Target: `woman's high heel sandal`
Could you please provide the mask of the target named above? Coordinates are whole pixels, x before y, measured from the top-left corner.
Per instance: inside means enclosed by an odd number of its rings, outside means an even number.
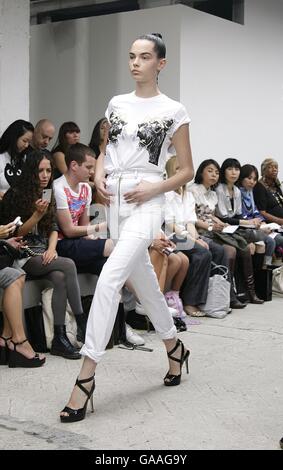
[[[178,339],[175,346],[174,347],[171,351],[167,353],[168,358],[179,363],[180,363],[180,374],[178,375],[174,375],[169,373],[169,370],[164,379],[164,385],[167,386],[174,386],[179,385],[181,381],[182,367],[184,362],[186,363],[186,367],[187,375],[189,372],[188,364],[188,360],[190,353],[188,349],[185,353],[185,349],[184,346],[181,340]],[[174,351],[175,353],[179,346],[181,346],[181,354],[180,358],[173,357]]]
[[[69,414],[66,416],[60,415],[61,422],[74,422],[82,420],[85,418],[88,401],[90,400],[91,407],[91,411],[94,412],[93,399],[93,393],[95,389],[95,382],[94,375],[86,379],[81,380],[77,379],[75,384],[86,394],[87,398],[83,407],[79,409],[73,409],[67,406],[61,411]],[[87,382],[94,381],[89,392],[82,384],[89,383]]]
[[[21,367],[28,368],[33,368],[42,366],[45,362],[45,358],[40,359],[39,354],[37,353],[31,358],[30,359],[25,356],[19,352],[17,350],[17,346],[22,344],[28,341],[26,338],[25,340],[21,342],[17,342],[17,343],[12,340],[11,339],[11,343],[15,346],[13,350],[9,349],[9,355],[8,366],[11,368]]]
[[[8,363],[9,355],[8,340],[12,339],[11,338],[10,336],[9,338],[2,336],[0,336],[0,338],[4,340],[5,343],[4,346],[0,346],[0,365],[7,365]]]

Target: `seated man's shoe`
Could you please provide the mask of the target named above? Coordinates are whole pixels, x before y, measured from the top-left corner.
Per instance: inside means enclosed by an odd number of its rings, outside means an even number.
[[[63,357],[67,359],[80,359],[81,356],[75,347],[71,343],[68,338],[66,334],[66,329],[65,325],[54,325],[54,335],[51,346],[50,354],[52,355],[59,356]]]
[[[141,346],[145,344],[145,343],[142,337],[135,332],[126,324],[126,339],[129,343],[134,344]]]

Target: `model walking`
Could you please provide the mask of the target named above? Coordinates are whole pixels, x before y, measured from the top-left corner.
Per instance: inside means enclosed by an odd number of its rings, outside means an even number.
[[[108,144],[105,159],[102,153],[97,162],[95,183],[99,193],[109,205],[109,224],[111,237],[115,242],[115,248],[103,268],[97,284],[89,316],[85,344],[80,352],[85,356],[83,364],[69,401],[60,416],[62,422],[72,422],[84,419],[88,401],[92,401],[92,395],[95,387],[94,376],[96,367],[103,355],[112,331],[120,297],[120,290],[126,281],[130,281],[157,332],[163,340],[169,360],[169,370],[163,381],[166,386],[179,385],[181,380],[182,367],[185,361],[188,370],[189,351],[176,336],[176,330],[164,297],[160,291],[158,282],[148,255],[148,247],[159,230],[163,221],[164,193],[176,189],[193,178],[193,170],[188,125],[190,120],[184,107],[160,92],[157,83],[159,74],[166,64],[166,48],[161,36],[157,34],[148,34],[140,37],[132,44],[129,55],[129,67],[136,84],[135,91],[128,94],[116,96],[110,101],[106,113],[110,126]],[[162,180],[168,151],[170,145],[174,146],[178,159],[180,171],[167,180]]]

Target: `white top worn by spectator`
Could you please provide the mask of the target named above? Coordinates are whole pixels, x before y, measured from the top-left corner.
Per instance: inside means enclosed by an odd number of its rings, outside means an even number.
[[[171,191],[165,194],[166,199],[165,216],[165,221],[168,223],[172,223],[180,228],[180,230],[185,230],[188,223],[196,224],[197,219],[195,209],[195,201],[192,193],[185,191],[183,196],[175,191]]]
[[[64,175],[54,181],[53,185],[56,204],[57,209],[68,209],[70,212],[73,224],[73,225],[77,226],[79,222],[80,217],[84,212],[86,208],[89,213],[89,208],[91,203],[92,197],[92,193],[89,184],[85,183],[79,183],[79,189],[78,193],[73,190],[68,183]],[[60,231],[57,239],[61,239],[65,238],[63,233]]]

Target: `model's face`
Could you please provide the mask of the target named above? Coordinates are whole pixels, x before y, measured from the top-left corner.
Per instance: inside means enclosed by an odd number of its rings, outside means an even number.
[[[275,163],[270,163],[267,167],[265,171],[265,176],[267,177],[275,180],[277,178],[278,174],[278,164],[274,162]]]
[[[27,132],[22,135],[22,136],[18,138],[17,143],[17,148],[19,152],[21,152],[25,150],[30,144],[32,140],[33,134],[31,131],[27,131]]]
[[[44,125],[39,129],[34,132],[33,141],[35,148],[39,149],[43,149],[47,148],[54,135],[55,131],[54,127],[50,125]]]
[[[248,191],[253,189],[257,182],[256,172],[255,174],[254,170],[250,175],[242,180],[242,186]]]
[[[129,67],[132,75],[135,81],[139,83],[147,83],[152,81],[156,82],[157,77],[159,72],[163,69],[166,63],[166,59],[158,59],[155,51],[154,50],[154,43],[151,41],[142,39],[138,39],[133,43],[129,53]]]
[[[94,157],[90,155],[86,155],[86,159],[81,165],[75,164],[76,171],[76,175],[78,179],[78,181],[83,182],[87,182],[91,179],[93,178],[95,171],[95,167],[96,161]]]
[[[225,177],[226,183],[235,184],[239,177],[240,173],[240,169],[233,167],[227,167],[225,171]]]
[[[49,160],[45,158],[43,158],[40,163],[39,166],[39,176],[40,188],[44,189],[45,188],[47,187],[50,181],[51,176],[52,172],[51,165]]]
[[[80,140],[80,132],[74,131],[70,132],[68,132],[65,134],[66,140],[69,145],[72,145],[78,143]]]
[[[207,166],[206,166],[203,171],[202,174],[203,185],[207,188],[208,188],[216,184],[218,184],[217,183],[219,179],[219,171],[215,165],[211,164]]]

